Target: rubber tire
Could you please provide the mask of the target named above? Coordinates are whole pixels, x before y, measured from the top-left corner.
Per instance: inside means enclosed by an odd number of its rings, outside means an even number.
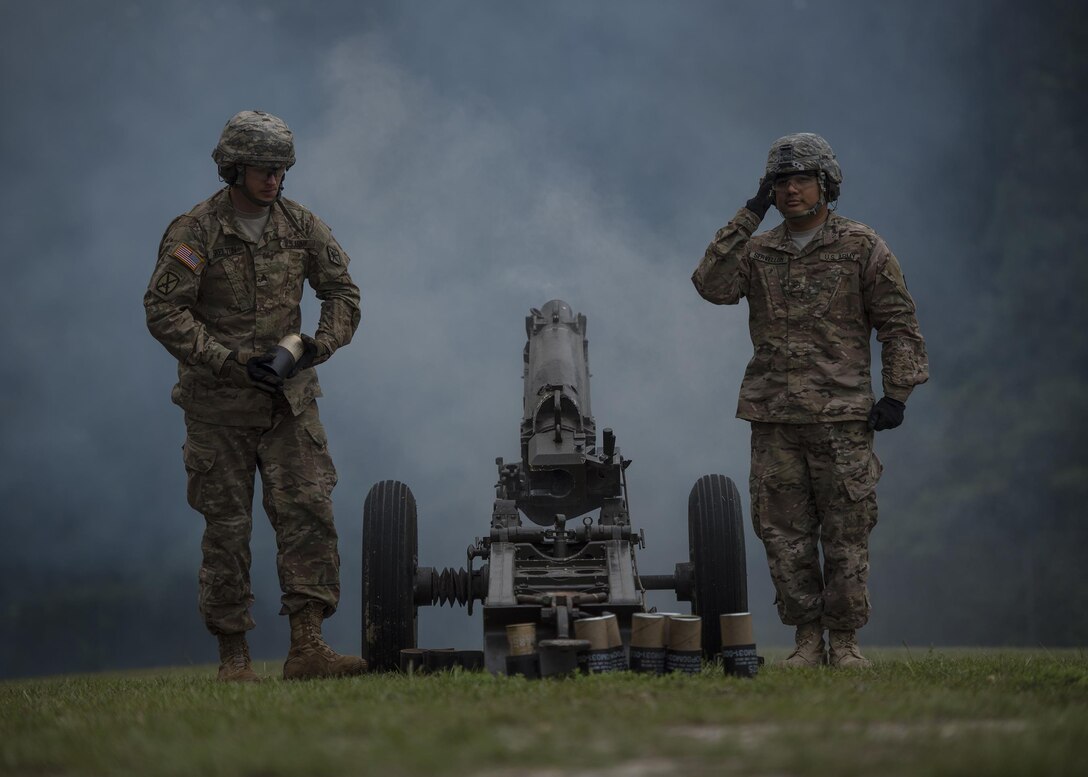
[[[416,647],[417,628],[414,592],[418,555],[417,513],[416,502],[409,488],[399,481],[387,480],[375,484],[367,495],[363,510],[362,551],[362,656],[367,660],[369,671],[392,671],[398,668],[401,649]]]
[[[737,487],[731,479],[719,474],[704,475],[694,484],[689,497],[689,549],[693,570],[692,612],[702,617],[702,645],[704,656],[709,659],[715,659],[721,651],[720,614],[748,612],[746,561],[742,507]]]

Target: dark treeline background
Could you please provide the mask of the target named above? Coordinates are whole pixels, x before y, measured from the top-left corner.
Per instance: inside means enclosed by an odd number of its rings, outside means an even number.
[[[873,621],[863,634],[865,644],[1088,645],[1086,380],[1088,376],[1086,121],[1088,12],[1082,2],[810,3],[782,1],[748,6],[691,3],[676,42],[653,37],[639,59],[607,35],[640,22],[610,23],[610,4],[466,4],[466,19],[441,20],[437,4],[376,4],[362,16],[363,49],[388,30],[404,69],[381,84],[406,112],[436,94],[448,99],[458,117],[500,112],[505,88],[529,106],[524,113],[575,161],[603,171],[590,188],[604,220],[630,204],[632,221],[657,227],[654,261],[608,281],[571,302],[589,314],[599,427],[605,408],[633,404],[657,385],[631,381],[607,397],[597,390],[617,369],[601,352],[625,284],[684,283],[712,232],[751,194],[764,150],[775,136],[804,128],[826,133],[845,163],[843,214],[873,223],[903,261],[930,349],[932,380],[911,398],[904,428],[877,438],[886,469],[880,488],[881,522],[873,536]],[[33,274],[0,317],[18,355],[3,365],[0,579],[0,676],[212,661],[215,647],[194,612],[200,521],[186,512],[179,456],[181,416],[167,402],[169,362],[145,334],[137,301],[151,266],[141,257],[114,327],[136,344],[83,325],[69,299],[114,287],[123,273],[106,269],[114,242],[129,224],[146,222],[133,255],[149,256],[168,219],[212,191],[205,170],[199,186],[179,192],[154,175],[156,158],[132,158],[124,175],[79,176],[107,145],[119,160],[137,156],[138,140],[159,133],[177,145],[171,126],[203,99],[218,118],[177,155],[179,165],[207,164],[208,138],[240,104],[209,56],[186,63],[151,55],[142,34],[163,26],[134,6],[109,19],[154,66],[90,57],[104,71],[91,77],[72,70],[63,47],[83,40],[75,17],[55,40],[28,34],[49,27],[37,11],[4,6],[3,98],[13,117],[2,138],[5,167],[26,188],[4,193],[4,236]],[[355,387],[332,361],[322,377],[331,418],[351,405],[362,419],[360,440],[341,424],[329,430],[341,475],[338,508],[345,562],[345,610],[328,629],[339,649],[358,650],[358,512],[366,485],[350,482],[356,459],[373,482],[420,458],[432,476],[461,477],[429,427],[397,432],[382,425],[383,401],[355,403]],[[744,124],[745,102],[732,113],[742,128],[729,147],[746,166],[670,177],[684,143],[657,147],[653,111],[630,117],[624,109],[653,104],[657,73],[678,63],[716,89],[765,107],[800,101],[797,112]],[[526,51],[542,58],[533,80],[522,52],[510,62],[513,83],[490,83],[486,99],[453,80],[471,75],[471,58],[444,82],[436,28],[447,38],[499,40],[565,40],[570,27],[592,31],[577,49]],[[274,109],[281,90],[308,105],[307,77],[337,69],[286,61],[295,34],[316,49],[353,11],[334,2],[322,24],[286,10],[270,42],[278,84],[251,106]],[[504,404],[494,455],[515,450],[521,320],[498,299],[473,299],[482,269],[459,308],[476,334],[492,326],[492,302],[515,333],[498,347]],[[361,372],[360,384],[384,386],[389,372],[415,384],[422,373],[459,406],[493,378],[491,368],[432,370],[407,356],[390,367]],[[573,140],[580,116],[575,85],[621,70],[631,91],[597,108],[631,129],[614,143],[587,122],[584,147]],[[803,85],[832,94],[838,81],[862,84],[863,91],[822,104],[779,98],[797,72],[874,39],[881,53],[857,72],[831,66]],[[774,619],[762,550],[749,536],[750,599],[761,643],[783,643],[790,637]],[[82,130],[74,84],[101,78],[123,82],[117,116]],[[287,650],[272,579],[257,600],[255,654],[273,659]],[[407,344],[437,335],[380,328],[384,276],[356,259],[353,266],[378,278],[364,289],[364,327]],[[473,646],[480,628],[461,613],[435,613],[423,641]],[[182,24],[179,52],[220,31],[226,18],[209,5],[197,19],[180,3],[167,5]],[[41,172],[55,152],[27,143],[37,132],[26,111],[45,117],[65,115],[59,168]],[[717,395],[730,415],[746,352],[715,385],[684,386],[684,398]],[[746,429],[729,423],[724,466],[746,493]],[[486,528],[486,503],[478,516],[431,532],[439,543],[461,549]],[[666,401],[637,419],[650,439],[685,409],[666,402],[679,379],[660,375]],[[194,90],[162,105],[149,84],[178,68],[193,68]],[[268,579],[273,546],[258,507],[254,559]],[[92,281],[34,258],[61,253],[96,272]],[[740,331],[745,315],[706,307],[698,320]],[[661,572],[686,540],[683,527],[644,571]],[[733,24],[762,27],[721,54],[717,39]],[[101,399],[75,423],[63,408],[79,404],[93,378]],[[940,128],[937,139],[906,146],[907,120]],[[87,248],[76,213],[92,216],[103,236]],[[631,470],[644,504],[655,505],[650,472]],[[707,179],[720,179],[725,205],[701,203]],[[39,299],[31,322],[16,315],[31,285]],[[692,139],[685,115],[672,115],[668,137]],[[632,2],[650,29],[669,12]],[[877,116],[899,90],[906,95],[897,116]],[[662,340],[634,357],[651,360],[675,347]],[[487,500],[492,474],[472,475],[472,487]],[[460,552],[423,562],[440,566],[463,564]],[[893,205],[863,210],[878,188]],[[26,226],[45,210],[52,221],[32,235]],[[77,330],[57,339],[50,324],[61,319]],[[432,92],[410,79],[431,67]],[[528,292],[535,305],[567,291]],[[326,181],[315,176],[297,191],[318,191]],[[933,86],[944,98],[929,103],[917,97]],[[384,164],[411,166],[411,157],[391,155]],[[359,216],[373,234],[383,216]],[[437,230],[420,238],[425,247],[446,236]],[[851,159],[851,140],[872,144]],[[111,303],[92,304],[98,316],[109,317]],[[139,117],[138,137],[122,120]],[[139,75],[144,88],[122,88]],[[892,168],[912,175],[879,177]]]
[[[1088,400],[1088,261],[1086,162],[1088,61],[1080,44],[1088,30],[1084,5],[1061,3],[1028,11],[1005,5],[967,33],[949,67],[980,74],[964,86],[982,99],[964,119],[963,143],[953,156],[933,160],[932,189],[917,194],[929,198],[938,235],[955,222],[963,239],[959,244],[931,246],[941,263],[965,270],[966,284],[926,290],[937,297],[946,324],[928,343],[939,387],[909,419],[927,429],[919,450],[902,451],[896,467],[918,468],[925,475],[916,493],[895,493],[906,519],[896,532],[876,532],[874,566],[885,578],[911,580],[885,603],[907,620],[906,628],[931,629],[946,643],[1081,645],[1088,643],[1088,581],[1083,558],[1088,545]]]

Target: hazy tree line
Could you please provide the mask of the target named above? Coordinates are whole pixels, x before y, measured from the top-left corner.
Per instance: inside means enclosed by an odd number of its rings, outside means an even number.
[[[932,389],[941,404],[920,404],[929,415],[909,418],[924,427],[923,443],[913,457],[896,465],[913,471],[914,493],[900,493],[894,508],[906,525],[875,535],[878,578],[901,581],[881,602],[903,616],[906,631],[939,633],[949,643],[1080,645],[1088,644],[1088,520],[1088,422],[1088,312],[1084,297],[1088,292],[1088,196],[1085,145],[1088,134],[1084,97],[1088,88],[1088,62],[1081,44],[1088,30],[1084,6],[1067,2],[1051,12],[1010,8],[993,13],[962,52],[964,69],[975,73],[982,111],[967,116],[966,144],[954,158],[933,160],[933,217],[944,235],[947,223],[958,222],[963,245],[935,246],[949,269],[950,287],[940,297],[946,328],[928,341],[935,368],[933,385],[918,390],[919,399]]]

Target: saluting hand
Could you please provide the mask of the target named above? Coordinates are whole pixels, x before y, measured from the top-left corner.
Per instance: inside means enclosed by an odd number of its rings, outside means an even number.
[[[761,219],[764,218],[771,205],[771,192],[773,184],[769,177],[760,178],[759,187],[755,196],[746,202],[745,207]]]

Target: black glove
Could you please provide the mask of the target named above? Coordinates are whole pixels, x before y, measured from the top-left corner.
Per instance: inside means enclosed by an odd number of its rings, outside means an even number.
[[[248,376],[247,370],[238,360],[236,352],[232,352],[224,361],[219,372],[220,377],[229,380],[232,385],[239,388],[249,388],[253,385]]]
[[[275,354],[272,350],[262,355],[250,358],[246,364],[246,370],[249,379],[256,388],[270,394],[280,393],[284,380],[267,366],[273,361]]]
[[[868,420],[869,430],[879,431],[896,428],[902,423],[904,416],[905,404],[898,400],[884,396],[871,409]]]
[[[287,378],[293,378],[300,372],[311,367],[318,354],[319,350],[317,342],[310,336],[304,334],[300,335],[303,342],[303,353],[296,362],[294,367]]]
[[[761,219],[764,218],[772,203],[771,192],[773,183],[768,176],[760,180],[759,187],[755,196],[746,202],[745,207]]]

